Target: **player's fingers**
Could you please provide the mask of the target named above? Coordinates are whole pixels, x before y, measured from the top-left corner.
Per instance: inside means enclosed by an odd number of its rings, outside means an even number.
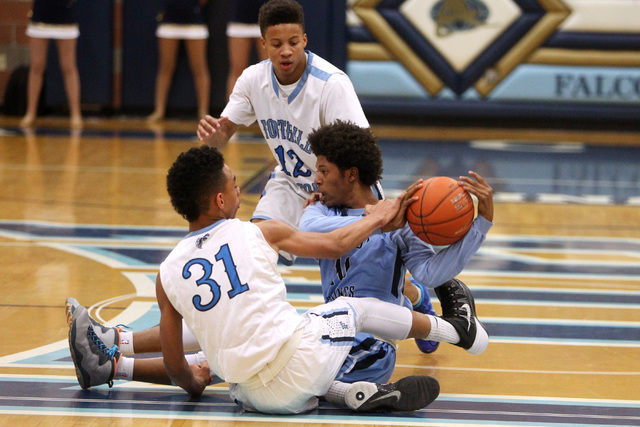
[[[475,194],[479,186],[477,181],[473,180],[468,177],[462,176],[460,176],[459,179],[458,184],[463,187],[466,191]]]
[[[485,186],[480,186],[474,194],[478,197],[479,200],[491,200],[493,191],[491,187],[487,185],[483,185]]]
[[[321,200],[321,196],[320,193],[312,193],[311,196],[306,199],[304,204],[303,208],[305,208],[310,205],[315,204],[315,202],[319,201]]]
[[[491,191],[492,189],[480,175],[472,171],[469,171],[469,174],[473,176],[474,179],[466,176],[459,176],[459,182],[468,192],[472,192],[474,195],[476,191]]]
[[[204,119],[199,122],[198,127],[198,134],[202,136],[204,138],[211,136],[213,128],[212,125],[206,120]]]
[[[423,186],[423,179],[419,179],[416,181],[407,188],[405,197],[409,197],[413,195],[417,190]]]
[[[469,171],[469,175],[473,176],[479,183],[483,185],[487,185],[486,181],[484,179],[481,175],[474,171]]]
[[[200,142],[204,141],[208,136],[207,134],[199,125],[197,131],[197,136]]]

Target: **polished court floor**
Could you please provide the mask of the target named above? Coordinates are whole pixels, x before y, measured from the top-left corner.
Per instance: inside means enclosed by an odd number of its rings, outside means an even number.
[[[495,224],[482,248],[460,276],[474,292],[478,314],[491,332],[491,344],[484,354],[476,357],[445,343],[432,355],[421,354],[411,340],[400,342],[394,379],[415,373],[435,376],[441,384],[441,395],[430,407],[411,413],[355,414],[325,403],[313,413],[292,417],[274,417],[242,413],[228,397],[226,384],[210,387],[200,399],[189,398],[181,389],[133,382],[80,390],[68,351],[63,304],[72,295],[89,308],[92,316],[110,324],[123,323],[136,330],[156,324],[159,316],[154,294],[154,280],[159,263],[186,231],[185,223],[170,207],[165,188],[165,172],[177,155],[195,144],[195,121],[171,121],[152,127],[131,119],[91,119],[82,131],[69,132],[65,120],[43,119],[33,131],[18,130],[16,118],[0,118],[0,319],[4,326],[0,349],[0,419],[4,425],[226,425],[230,426],[296,424],[468,426],[639,426],[640,418],[640,133],[577,132],[548,130],[467,129],[373,126],[384,153],[385,171],[382,183],[388,196],[396,194],[417,178],[438,175],[457,176],[471,169],[485,176],[495,190],[496,209]],[[275,164],[262,140],[249,130],[225,148],[224,155],[237,176],[244,196],[239,216],[248,220],[270,170]],[[301,310],[322,302],[318,270],[312,260],[302,260],[291,267],[281,266],[291,302]]]

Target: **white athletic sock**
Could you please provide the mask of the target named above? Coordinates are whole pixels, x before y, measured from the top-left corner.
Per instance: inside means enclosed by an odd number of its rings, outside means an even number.
[[[206,360],[206,359],[203,352],[199,350],[199,352],[191,354],[186,354],[185,357],[187,361],[188,364],[194,364],[201,365],[204,360]]]
[[[184,320],[182,321],[183,331],[183,347],[185,351],[191,351],[200,350],[201,348],[195,336],[191,331],[186,324]]]
[[[121,356],[117,364],[116,368],[116,372],[114,376],[114,380],[123,380],[130,381],[133,379],[134,363],[134,358],[123,356]]]
[[[134,354],[133,339],[133,332],[128,332],[122,331],[124,332],[120,332],[120,336],[119,351],[124,355],[130,355]]]
[[[443,319],[437,316],[427,315],[431,322],[431,331],[425,339],[434,341],[451,343],[454,344],[458,343],[460,341],[460,337],[456,330],[450,323]]]
[[[337,381],[333,381],[333,382],[329,389],[325,395],[325,399],[329,402],[341,405],[346,405],[345,396],[347,391],[351,386],[351,384],[341,382]]]
[[[422,288],[419,286],[415,286],[417,292],[417,296],[415,300],[410,301],[413,307],[415,308],[416,305],[421,301],[422,297]]]

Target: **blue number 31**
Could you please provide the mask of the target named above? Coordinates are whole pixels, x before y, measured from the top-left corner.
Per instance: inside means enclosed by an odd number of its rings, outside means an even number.
[[[195,265],[201,266],[204,272],[202,276],[196,282],[197,286],[208,286],[212,295],[211,301],[203,306],[202,302],[202,297],[199,295],[195,295],[192,300],[194,307],[200,311],[206,311],[212,309],[219,301],[221,294],[221,286],[211,277],[213,272],[213,265],[208,259],[202,258],[196,258],[189,261],[183,268],[182,275],[185,280],[191,278],[191,267]],[[247,284],[242,284],[239,278],[236,266],[227,244],[224,244],[215,256],[216,261],[222,261],[224,265],[227,276],[232,288],[228,293],[230,299],[250,289]]]

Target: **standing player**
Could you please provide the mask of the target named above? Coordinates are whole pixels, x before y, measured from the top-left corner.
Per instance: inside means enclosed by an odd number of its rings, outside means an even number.
[[[440,300],[457,281],[454,277],[459,274],[484,241],[493,221],[493,207],[492,188],[478,175],[472,172],[470,177],[460,177],[463,188],[478,198],[478,217],[463,239],[436,253],[431,246],[420,240],[407,225],[396,231],[374,234],[354,250],[335,260],[319,259],[324,300],[330,302],[341,296],[361,298],[371,297],[395,304],[408,306],[403,291],[405,273],[408,269],[418,281],[434,289]],[[311,201],[300,221],[300,231],[326,233],[357,221],[365,214],[365,206],[377,203],[378,199],[371,189],[372,184],[381,179],[383,159],[377,141],[371,131],[347,122],[338,121],[321,127],[310,134],[309,139],[312,150],[317,157],[317,173],[315,181],[319,190],[313,196],[324,203]],[[385,382],[392,376],[396,358],[395,344],[367,334],[357,334],[353,347],[337,378],[341,381],[352,382],[361,380]],[[413,194],[411,186],[406,193]]]
[[[346,74],[322,58],[305,49],[307,43],[302,6],[294,0],[271,0],[260,8],[258,20],[262,36],[261,43],[269,59],[246,69],[238,79],[220,118],[205,116],[199,123],[197,133],[200,140],[221,149],[241,125],[248,126],[257,121],[263,135],[278,163],[250,220],[277,219],[297,229],[305,201],[314,190],[315,166],[315,157],[311,152],[307,139],[310,132],[321,125],[330,123],[338,119],[348,120],[362,127],[370,127],[351,82]]]
[[[303,7],[294,0],[270,0],[260,8],[258,20],[262,36],[261,43],[269,59],[246,69],[238,79],[220,118],[205,116],[199,123],[197,133],[200,140],[218,148],[222,148],[241,125],[248,126],[256,121],[278,164],[268,181],[251,219],[252,222],[268,219],[278,219],[297,230],[305,201],[315,189],[316,159],[309,147],[308,136],[312,130],[339,119],[351,122],[367,129],[369,125],[351,82],[346,74],[325,60],[305,49],[307,43]],[[407,281],[406,287],[415,297],[411,298],[420,312],[434,314],[425,291]],[[437,348],[437,343],[417,340],[420,350],[428,354]],[[283,262],[290,264],[296,258],[283,252]],[[377,184],[378,198],[382,198],[382,190]]]

